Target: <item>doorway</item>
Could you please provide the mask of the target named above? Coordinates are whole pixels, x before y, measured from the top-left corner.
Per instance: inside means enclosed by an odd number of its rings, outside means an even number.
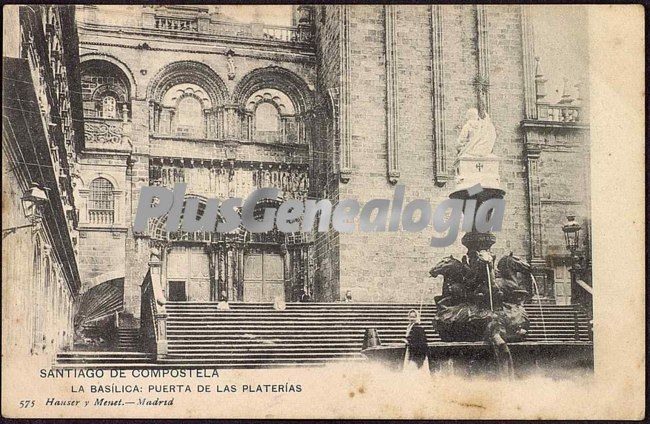
[[[208,255],[202,245],[173,245],[166,256],[165,278],[168,282],[168,300],[172,300],[172,290],[176,291],[176,296],[183,297],[180,301],[210,301],[210,289],[209,262]]]
[[[277,296],[285,300],[284,267],[282,255],[276,253],[262,252],[248,253],[244,259],[243,301],[248,302],[273,302]]]
[[[569,267],[565,264],[556,264],[554,268],[554,289],[556,304],[559,305],[571,305],[571,276],[569,271]]]
[[[187,301],[186,285],[184,281],[168,281],[168,301]]]

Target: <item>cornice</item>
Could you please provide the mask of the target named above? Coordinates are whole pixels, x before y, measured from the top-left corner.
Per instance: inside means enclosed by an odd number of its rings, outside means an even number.
[[[106,37],[112,37],[136,42],[140,39],[150,42],[186,44],[189,39],[199,43],[205,43],[205,49],[167,48],[150,46],[147,50],[154,51],[174,51],[204,54],[208,53],[225,54],[231,49],[236,48],[238,56],[276,60],[278,55],[284,56],[286,61],[295,62],[315,61],[315,49],[307,44],[301,44],[297,45],[278,41],[246,38],[209,34],[177,34],[171,35],[161,34],[159,30],[152,30],[144,28],[118,27],[104,25],[84,24],[79,26],[80,38],[80,45],[96,45],[110,47],[116,47],[142,49],[138,44],[133,44],[116,42],[114,43],[98,41],[83,40],[89,36]]]
[[[569,130],[588,131],[590,127],[588,124],[584,124],[569,122],[544,121],[542,120],[530,120],[526,119],[521,122],[521,127],[525,129],[534,128],[543,128],[554,129]]]

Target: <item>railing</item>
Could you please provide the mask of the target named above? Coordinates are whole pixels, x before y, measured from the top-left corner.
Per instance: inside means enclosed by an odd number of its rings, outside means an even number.
[[[114,223],[114,210],[88,210],[88,219],[90,223],[95,224],[110,224]]]
[[[146,349],[156,354],[157,359],[163,359],[167,354],[167,347],[166,324],[167,315],[165,305],[165,299],[159,281],[153,281],[158,279],[152,277],[151,267],[145,278],[141,287],[141,339]]]
[[[212,20],[208,18],[188,18],[155,16],[149,19],[145,19],[144,27],[152,27],[158,30],[171,31],[175,31],[187,33],[200,33],[243,38],[268,40],[286,43],[302,43],[304,44],[312,42],[313,32],[310,25],[286,26],[269,25],[260,23],[241,23],[223,20]]]
[[[574,278],[572,286],[572,303],[580,305],[590,316],[591,314],[593,302],[593,291],[592,287],[582,280],[578,278]]]
[[[586,313],[590,320],[589,333],[590,339],[593,339],[593,288],[584,281],[576,277],[572,277],[572,304],[577,306]]]
[[[593,288],[583,281],[579,279],[577,279],[576,282],[577,285],[581,287],[584,291],[588,293],[590,297],[593,297]]]
[[[537,110],[538,120],[556,122],[566,122],[577,123],[581,121],[580,110],[581,112],[581,106],[573,106],[558,104],[551,105],[537,103]]]
[[[305,118],[293,116],[282,116],[277,131],[259,131],[255,129],[253,114],[249,112],[241,112],[233,115],[231,120],[223,112],[208,116],[208,120],[201,128],[177,125],[173,128],[166,122],[154,115],[153,128],[154,126],[153,136],[163,138],[173,138],[217,140],[225,139],[272,144],[308,145],[307,130],[309,124]]]
[[[203,34],[230,37],[246,40],[267,40],[271,43],[278,43],[293,44],[298,47],[312,50],[313,31],[311,13],[306,13],[301,18],[298,25],[292,26],[285,26],[269,25],[259,22],[246,23],[234,21],[226,15],[205,13],[198,10],[170,11],[168,7],[153,6],[142,8],[141,15],[136,12],[118,17],[109,9],[99,8],[88,6],[80,6],[77,17],[80,25],[90,24],[129,28],[145,28],[157,31],[164,31],[176,36]]]
[[[298,120],[293,116],[286,116],[281,118],[279,127],[277,131],[261,131],[255,129],[254,122],[252,114],[247,113],[242,121],[240,137],[244,139],[250,141],[272,144],[278,143],[283,144],[307,144],[306,135],[306,127],[304,122]]]
[[[178,18],[166,17],[155,17],[155,22],[154,26],[156,29],[177,31],[192,32],[198,32],[198,21],[195,19]]]
[[[263,37],[267,39],[276,40],[286,42],[310,42],[312,34],[308,27],[288,27],[269,25],[265,25],[263,28]]]

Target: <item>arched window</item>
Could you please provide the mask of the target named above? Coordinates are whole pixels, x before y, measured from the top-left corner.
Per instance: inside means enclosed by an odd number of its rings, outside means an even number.
[[[176,127],[176,133],[180,135],[197,136],[201,134],[204,125],[203,110],[201,101],[196,97],[190,95],[183,97],[178,101]]]
[[[286,94],[279,90],[271,88],[259,90],[253,93],[248,99],[245,105],[244,110],[246,120],[244,121],[243,126],[245,136],[254,141],[270,143],[294,143],[298,141],[296,122],[296,110],[292,101]]]
[[[114,221],[114,199],[113,186],[111,182],[104,178],[100,177],[92,181],[90,188],[88,206],[88,216],[90,223],[97,224],[112,224]]]
[[[117,118],[117,103],[116,98],[110,95],[108,95],[102,98],[102,118]]]
[[[81,64],[81,80],[84,118],[95,118],[108,119],[123,118],[123,111],[129,118],[131,107],[131,87],[128,78],[120,68],[108,61],[92,59]]]
[[[260,132],[277,132],[279,129],[279,122],[280,116],[275,106],[267,102],[263,102],[258,105],[255,111],[255,129]]]

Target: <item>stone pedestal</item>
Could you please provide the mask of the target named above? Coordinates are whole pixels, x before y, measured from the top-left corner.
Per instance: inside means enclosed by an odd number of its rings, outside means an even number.
[[[499,165],[500,157],[492,156],[478,158],[470,157],[461,157],[456,160],[454,165],[456,188],[456,192],[466,189],[480,183],[482,187],[487,188],[501,189],[499,173]]]

